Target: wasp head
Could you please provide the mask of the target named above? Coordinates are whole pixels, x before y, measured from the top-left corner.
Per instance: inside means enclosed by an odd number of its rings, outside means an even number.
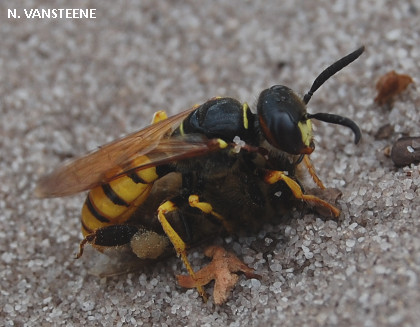
[[[290,88],[280,85],[276,85],[261,92],[257,105],[259,124],[264,136],[271,145],[283,151],[293,154],[310,154],[314,149],[311,121],[307,116],[305,103]]]
[[[348,118],[337,115],[326,113],[309,114],[306,110],[306,106],[314,93],[323,83],[336,73],[359,57],[364,52],[364,47],[362,47],[342,58],[327,68],[317,77],[308,93],[302,99],[288,87],[280,85],[276,85],[261,92],[257,104],[258,120],[260,128],[265,138],[270,144],[279,149],[288,153],[297,155],[304,154],[311,154],[315,147],[313,140],[311,119],[315,119],[330,123],[341,125],[350,128],[353,132],[355,136],[355,143],[358,143],[361,137],[361,133],[357,124]]]

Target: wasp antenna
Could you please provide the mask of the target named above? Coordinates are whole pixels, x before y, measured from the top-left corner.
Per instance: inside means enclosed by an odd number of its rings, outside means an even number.
[[[311,119],[312,118],[325,122],[329,123],[336,124],[348,127],[352,130],[355,136],[355,144],[356,144],[360,141],[361,137],[361,132],[358,126],[355,122],[348,118],[341,116],[333,114],[327,113],[319,113],[315,114],[307,114],[307,118]]]
[[[309,102],[314,92],[321,86],[331,77],[336,73],[351,63],[359,57],[364,51],[365,47],[363,46],[353,52],[342,58],[334,63],[330,66],[325,69],[315,80],[309,92],[303,96],[303,100],[306,105]]]

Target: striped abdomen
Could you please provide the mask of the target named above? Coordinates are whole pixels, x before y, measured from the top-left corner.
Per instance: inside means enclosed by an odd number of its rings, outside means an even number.
[[[125,175],[110,182],[93,188],[89,193],[83,206],[81,218],[83,236],[90,234],[99,228],[111,225],[122,224],[128,220],[134,212],[146,199],[153,185],[154,181],[159,178],[155,167],[145,169]],[[136,159],[133,166],[149,161],[145,155]]]

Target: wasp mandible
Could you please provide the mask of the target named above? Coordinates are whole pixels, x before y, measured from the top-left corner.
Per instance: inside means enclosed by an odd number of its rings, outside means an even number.
[[[296,174],[296,166],[303,161],[319,186],[324,187],[316,175],[308,157],[315,149],[312,131],[311,119],[348,127],[353,131],[357,144],[362,134],[357,124],[348,118],[329,113],[308,114],[306,107],[315,91],[332,76],[358,58],[365,51],[363,46],[326,68],[316,79],[308,93],[301,98],[287,86],[275,85],[261,92],[256,105],[256,113],[252,112],[247,104],[228,97],[216,97],[169,118],[162,111],[155,114],[151,125],[139,131],[112,142],[89,154],[66,163],[40,180],[35,193],[41,197],[60,197],[90,190],[83,206],[81,218],[83,236],[78,257],[82,255],[84,246],[88,243],[100,251],[121,246],[127,247],[141,259],[156,259],[175,251],[181,258],[189,274],[194,279],[195,274],[187,258],[187,248],[220,232],[233,233],[240,229],[253,231],[274,216],[282,213],[296,201],[303,201],[311,205],[326,208],[336,217],[341,212],[334,206],[316,196],[305,194]],[[154,189],[154,185],[168,176],[171,186],[168,192],[153,191],[160,202],[152,208],[147,208],[151,202],[149,195]],[[197,285],[198,292],[204,297],[204,290]]]

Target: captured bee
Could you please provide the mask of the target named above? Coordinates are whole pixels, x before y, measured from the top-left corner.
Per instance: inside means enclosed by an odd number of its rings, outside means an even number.
[[[324,186],[316,175],[309,158],[315,147],[312,132],[311,119],[344,126],[351,129],[357,145],[362,135],[357,124],[348,118],[329,113],[308,114],[306,107],[314,92],[332,76],[358,58],[365,50],[361,47],[328,67],[317,77],[308,93],[302,99],[287,86],[275,85],[262,91],[256,104],[256,113],[252,112],[247,104],[229,97],[216,97],[169,118],[162,112],[156,113],[150,126],[110,143],[87,155],[66,163],[40,180],[35,193],[41,197],[62,197],[89,190],[82,209],[81,220],[83,238],[78,256],[82,256],[84,245],[89,244],[101,251],[118,247],[126,247],[140,259],[158,259],[175,252],[182,260],[193,281],[196,275],[188,260],[187,249],[195,244],[221,233],[234,233],[239,230],[253,231],[277,215],[281,215],[297,202],[302,202],[328,210],[334,216],[339,216],[339,209],[318,197],[305,193],[296,175],[296,166],[303,162],[320,188]],[[195,286],[204,298],[205,294],[201,286]]]

